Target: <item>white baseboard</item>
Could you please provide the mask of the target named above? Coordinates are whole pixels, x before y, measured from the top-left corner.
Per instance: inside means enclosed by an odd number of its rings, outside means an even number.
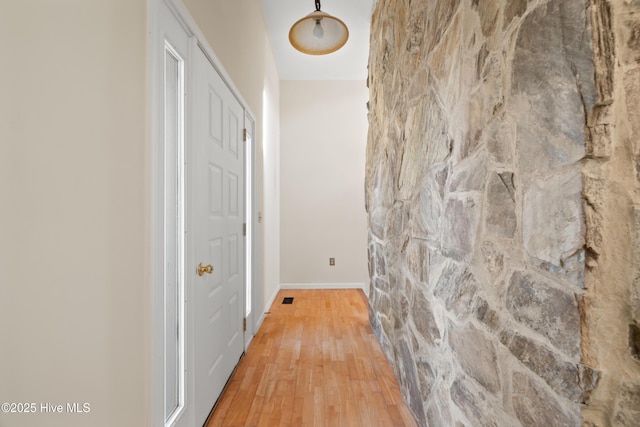
[[[278,286],[270,298],[259,318],[256,325],[256,334],[257,332],[261,326],[265,318],[266,314],[270,309],[276,298],[278,293],[280,290],[280,286]]]
[[[358,282],[353,283],[284,283],[280,284],[280,289],[362,289],[368,296],[368,289],[364,283]]]

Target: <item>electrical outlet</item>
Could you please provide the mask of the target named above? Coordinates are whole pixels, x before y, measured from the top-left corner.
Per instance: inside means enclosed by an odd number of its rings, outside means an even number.
[[[335,258],[329,258],[329,265],[331,266],[335,266]]]

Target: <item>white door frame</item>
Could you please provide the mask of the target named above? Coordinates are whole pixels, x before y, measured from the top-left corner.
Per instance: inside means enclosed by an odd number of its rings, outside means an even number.
[[[245,172],[245,181],[250,183],[253,212],[249,212],[245,215],[252,238],[247,240],[247,247],[252,246],[247,252],[252,258],[244,262],[252,267],[252,293],[245,296],[251,300],[251,316],[247,320],[247,330],[245,334],[245,350],[255,333],[255,315],[257,287],[261,285],[258,238],[258,193],[256,185],[257,179],[255,175],[256,141],[255,116],[247,106],[239,91],[215,54],[181,0],[148,0],[149,40],[148,49],[150,128],[151,143],[149,148],[150,180],[150,205],[151,227],[150,231],[151,291],[151,366],[152,426],[164,426],[164,363],[163,359],[164,321],[163,286],[164,254],[164,241],[163,194],[164,173],[162,140],[163,134],[161,115],[163,114],[162,101],[163,84],[162,79],[162,48],[160,44],[159,12],[162,4],[167,5],[177,21],[192,39],[192,49],[200,48],[244,109],[245,127],[252,136],[252,147],[245,146],[245,161],[255,166]],[[194,327],[190,299],[193,293],[192,280],[186,280],[185,318],[186,342],[192,342]],[[193,400],[193,381],[188,379],[193,373],[193,356],[192,351],[187,344],[185,361],[187,373],[186,377],[185,398],[188,402]],[[191,102],[187,101],[185,105],[185,156],[188,160],[190,155],[189,132],[190,114],[189,109]],[[185,74],[187,94],[192,84],[191,64],[187,63]],[[186,246],[186,269],[190,267],[193,252],[193,248]],[[186,212],[187,234],[193,220],[191,215]],[[187,425],[191,425],[193,413],[185,413]],[[187,181],[191,180],[191,171],[188,165],[185,175]],[[188,207],[190,194],[187,189],[185,200]],[[191,61],[192,52],[185,60]]]
[[[258,239],[258,202],[258,197],[256,173],[256,124],[251,115],[245,109],[244,120],[244,128],[247,135],[244,153],[245,161],[245,217],[247,224],[245,247],[246,280],[248,285],[244,287],[250,291],[244,297],[251,302],[250,313],[245,312],[247,329],[244,334],[244,349],[247,350],[256,332],[256,326],[255,317],[256,307],[260,307],[256,298],[258,294],[256,287],[259,283],[259,263],[260,259],[258,251],[260,247]]]

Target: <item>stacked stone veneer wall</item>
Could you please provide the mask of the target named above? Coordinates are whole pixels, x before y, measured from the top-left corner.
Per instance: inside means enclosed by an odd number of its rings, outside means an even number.
[[[370,321],[399,378],[403,394],[420,426],[574,426],[592,418],[594,425],[631,425],[637,421],[639,374],[629,342],[639,338],[640,294],[637,290],[640,236],[634,241],[633,231],[640,229],[640,209],[633,209],[640,172],[632,172],[640,157],[639,97],[623,96],[629,87],[639,94],[640,28],[636,16],[619,29],[624,42],[613,37],[617,13],[626,16],[625,8],[638,10],[638,0],[620,0],[613,10],[606,0],[378,0],[373,13],[369,67],[369,138],[367,147],[366,200],[369,219]],[[606,354],[612,340],[624,365],[612,373]],[[615,45],[627,43],[625,61],[619,65]],[[616,239],[623,239],[623,247],[608,258],[607,247],[617,247]],[[628,112],[635,115],[635,126],[621,125]],[[617,189],[616,198],[606,199],[610,189]],[[602,322],[616,310],[614,323]],[[612,273],[622,266],[624,274]]]

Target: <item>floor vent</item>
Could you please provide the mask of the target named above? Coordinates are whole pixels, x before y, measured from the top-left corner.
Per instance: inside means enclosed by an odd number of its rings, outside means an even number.
[[[282,304],[291,304],[293,303],[293,299],[295,298],[291,297],[285,297],[283,300]]]

